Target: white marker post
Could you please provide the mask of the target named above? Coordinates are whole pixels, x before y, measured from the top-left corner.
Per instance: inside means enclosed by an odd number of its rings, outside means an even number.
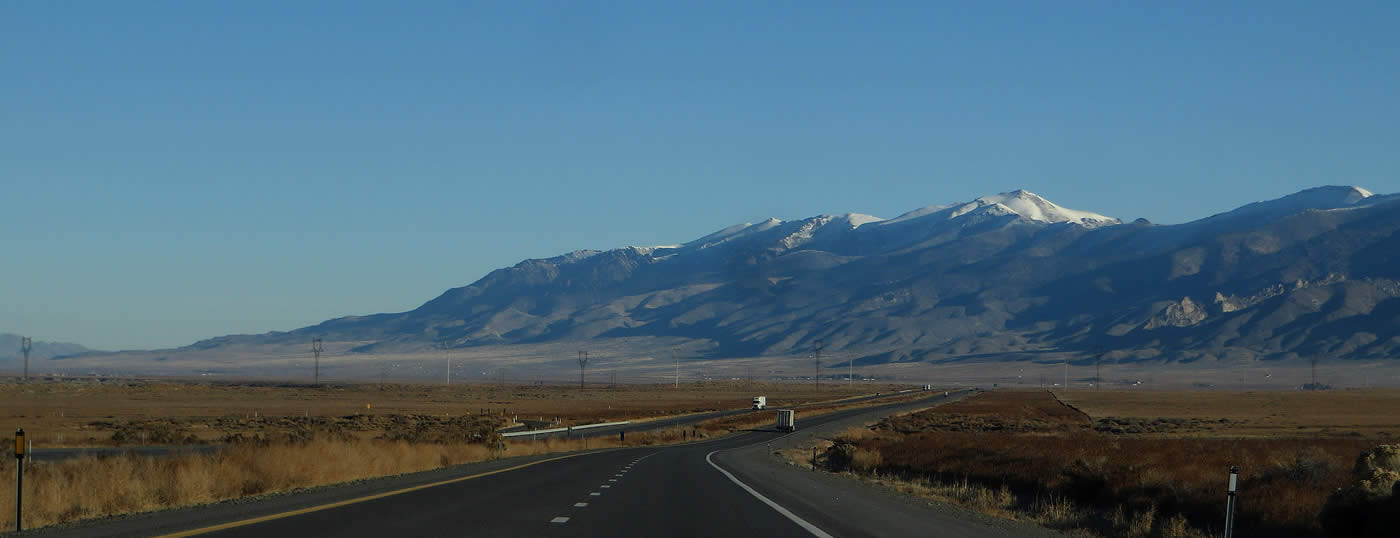
[[[1232,465],[1229,470],[1229,476],[1227,500],[1226,520],[1224,534],[1224,538],[1233,538],[1233,523],[1236,504],[1238,479],[1238,466]]]
[[[15,452],[17,477],[16,484],[15,511],[15,532],[19,534],[22,530],[22,497],[23,489],[22,485],[23,469],[23,461],[26,454],[26,448],[25,434],[22,428],[16,430],[15,439]]]

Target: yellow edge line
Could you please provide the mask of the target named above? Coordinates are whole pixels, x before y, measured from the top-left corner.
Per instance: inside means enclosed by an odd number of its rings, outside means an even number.
[[[332,503],[264,516],[163,535],[159,538],[180,538],[225,530],[339,507],[449,484],[501,473],[550,462],[586,455],[595,454],[600,452],[590,452],[546,459],[502,469],[386,492]]]

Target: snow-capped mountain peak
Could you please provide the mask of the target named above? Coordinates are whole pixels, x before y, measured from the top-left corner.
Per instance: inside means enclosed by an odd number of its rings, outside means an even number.
[[[1375,195],[1371,192],[1361,187],[1352,186],[1351,188],[1354,193],[1354,197],[1349,197],[1351,202],[1355,203]]]
[[[1023,189],[1010,192],[985,196],[958,206],[948,215],[951,219],[974,213],[999,215],[1014,214],[1029,220],[1048,223],[1069,223],[1090,227],[1120,224],[1121,220],[1095,213],[1061,207],[1032,192]]]

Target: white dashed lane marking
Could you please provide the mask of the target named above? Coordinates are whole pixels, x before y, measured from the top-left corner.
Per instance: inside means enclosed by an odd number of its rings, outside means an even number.
[[[619,473],[615,474],[613,478],[608,479],[608,482],[615,483],[635,464],[641,461],[645,457],[634,461],[621,469]],[[560,516],[552,519],[549,523],[556,524],[562,524],[567,522],[571,518],[564,516]],[[589,506],[589,502],[578,502],[573,504],[573,508],[584,508]],[[589,497],[599,497],[603,494],[600,492],[589,492]],[[602,484],[599,489],[609,489],[613,486],[608,484]]]

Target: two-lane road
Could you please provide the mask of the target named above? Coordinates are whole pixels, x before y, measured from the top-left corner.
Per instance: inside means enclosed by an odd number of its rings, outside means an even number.
[[[681,445],[606,450],[523,462],[505,462],[415,485],[408,491],[368,490],[356,497],[329,498],[314,504],[297,504],[296,498],[256,500],[251,508],[232,513],[226,503],[203,509],[151,515],[105,525],[101,523],[59,530],[62,535],[141,536],[159,534],[268,537],[279,536],[737,536],[906,536],[911,534],[983,537],[1042,535],[1041,529],[996,522],[782,462],[767,450],[787,446],[813,434],[826,435],[891,413],[932,405],[946,400],[937,397],[798,419],[799,432],[789,435],[773,431],[754,431],[726,438]]]
[[[623,449],[545,462],[518,470],[317,511],[217,531],[212,536],[418,536],[429,535],[526,536],[648,536],[681,535],[735,536],[751,535],[794,536],[805,534],[801,528],[763,505],[705,462],[705,455],[715,450],[738,447],[777,435],[769,432],[755,432],[729,438],[684,446]]]

